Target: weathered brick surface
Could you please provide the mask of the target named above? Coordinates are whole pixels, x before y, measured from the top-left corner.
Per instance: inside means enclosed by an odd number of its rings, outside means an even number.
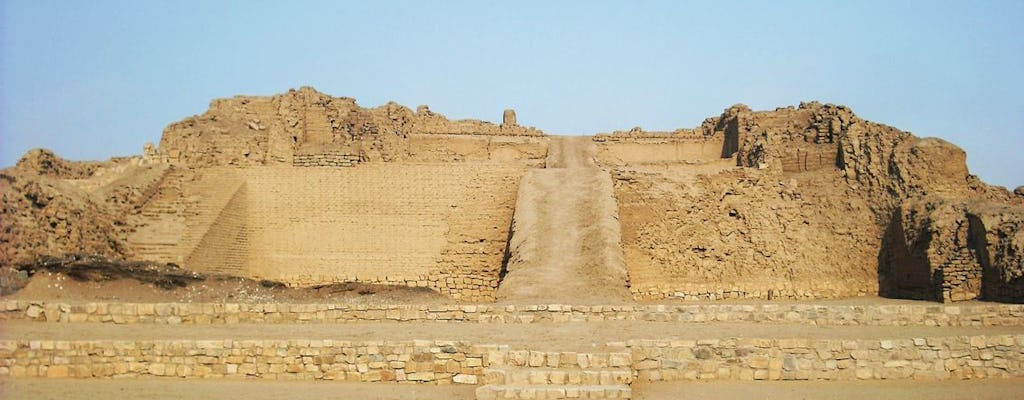
[[[195,271],[274,280],[297,286],[317,285],[339,282],[359,282],[431,288],[454,298],[477,301],[492,300],[504,253],[519,180],[524,170],[521,164],[491,163],[459,164],[408,164],[370,163],[355,168],[233,167],[204,168],[191,179],[172,182],[185,192],[197,195],[166,204],[159,202],[153,204],[183,222],[179,231],[159,230],[172,245],[174,256],[156,257],[155,261],[172,261]],[[139,235],[151,235],[145,229]]]

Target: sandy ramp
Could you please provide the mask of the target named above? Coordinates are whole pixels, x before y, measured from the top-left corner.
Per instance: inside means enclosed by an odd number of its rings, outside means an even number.
[[[627,274],[620,243],[620,229],[611,178],[607,172],[596,167],[593,160],[594,149],[590,137],[561,137],[553,139],[547,162],[547,168],[530,171],[521,182],[513,224],[506,275],[498,290],[499,301],[512,302],[589,304],[630,300]]]

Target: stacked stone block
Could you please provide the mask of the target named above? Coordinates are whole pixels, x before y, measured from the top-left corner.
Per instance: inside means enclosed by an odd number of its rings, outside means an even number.
[[[64,322],[95,322],[121,324],[143,323],[166,324],[301,323],[391,322],[414,322],[419,321],[521,324],[551,322],[639,321],[708,323],[717,322],[748,322],[802,324],[816,326],[921,326],[956,327],[1024,326],[1024,305],[1004,304],[952,305],[924,304],[884,305],[825,305],[785,304],[746,305],[738,304],[660,305],[485,305],[378,305],[356,304],[140,303],[71,303],[4,300],[0,302],[0,320],[18,320]]]
[[[537,393],[537,385],[568,395],[570,386],[585,386],[584,382],[594,382],[609,389],[619,387],[619,398],[628,398],[628,390],[621,382],[700,380],[811,380],[962,379],[1024,376],[1023,335],[974,335],[970,336],[829,340],[756,338],[685,340],[634,340],[607,344],[608,352],[590,353],[512,350],[507,346],[436,340],[391,341],[284,340],[0,340],[0,377],[170,377],[203,378],[245,377],[268,379],[316,379],[361,382],[404,382],[477,384],[486,380],[538,382],[520,387],[491,388],[481,398],[488,398],[494,391],[524,399],[523,392]],[[509,366],[523,365],[535,369],[515,376]],[[631,376],[621,373],[628,367]]]

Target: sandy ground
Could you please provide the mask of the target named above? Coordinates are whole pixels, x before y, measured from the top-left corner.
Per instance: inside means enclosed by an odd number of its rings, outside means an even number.
[[[397,400],[416,399],[474,399],[475,385],[434,385],[383,383],[360,383],[289,381],[164,379],[156,378],[125,379],[30,379],[0,380],[0,399],[132,399],[147,400],[178,399],[221,399],[276,400],[296,398],[323,399]]]
[[[387,383],[351,383],[335,382],[232,380],[187,380],[170,378],[110,379],[93,379],[87,380],[30,378],[14,380],[0,380],[0,399],[101,399],[128,398],[154,400],[190,398],[197,399],[215,398],[220,399],[272,400],[295,397],[299,393],[303,398],[388,400],[409,399],[474,399],[475,385],[426,385]],[[932,400],[977,399],[991,400],[1024,398],[1024,378],[957,381],[914,381],[828,382],[682,382],[634,384],[633,388],[635,400],[702,399],[706,400],[725,399],[826,399],[841,400],[880,399],[927,399]]]
[[[498,289],[498,300],[505,303],[562,303],[583,304],[620,303],[630,301],[631,297],[627,287],[627,274],[621,246],[611,179],[607,172],[596,168],[593,159],[593,143],[589,137],[555,137],[552,142],[545,168],[528,171],[521,182],[515,214],[515,231],[510,244],[511,257],[507,265],[508,272]]]
[[[350,285],[336,285],[319,288],[290,289],[286,288],[265,288],[251,282],[225,281],[210,281],[197,285],[169,290],[129,279],[122,279],[100,282],[80,282],[60,274],[41,272],[32,277],[26,287],[13,294],[4,295],[0,298],[75,303],[105,301],[140,303],[182,302],[187,303],[303,303],[372,304],[453,304],[458,302],[430,290],[392,286]],[[803,300],[780,299],[771,301],[763,300],[737,299],[696,302],[673,299],[667,299],[638,302],[629,298],[623,299],[616,296],[609,299],[599,297],[595,304],[793,304],[840,305],[915,304],[936,304],[917,300],[891,299],[872,296],[833,299]],[[531,299],[505,300],[510,304],[581,304],[571,296],[561,296],[560,301],[528,301]],[[955,305],[979,304],[984,302],[967,301]]]
[[[144,340],[179,339],[209,340],[230,339],[234,340],[259,339],[406,340],[420,339],[466,341],[478,344],[506,344],[527,349],[560,351],[602,348],[606,343],[633,339],[713,339],[736,338],[883,339],[986,334],[1024,334],[1024,327],[988,327],[984,328],[852,326],[844,327],[819,327],[784,324],[742,323],[678,323],[622,321],[575,323],[496,324],[472,323],[424,322],[409,323],[385,322],[329,324],[241,324],[219,325],[180,325],[77,323],[72,324],[6,321],[0,327],[0,339],[63,340]]]
[[[941,400],[964,399],[1024,399],[1024,378],[994,379],[952,381],[917,381],[913,380],[854,382],[679,382],[642,384],[634,386],[634,400],[700,399],[705,400],[728,399],[759,399],[763,400],[780,399],[790,400],[807,399],[857,400],[866,399],[918,399]]]
[[[40,300],[67,302],[111,301],[147,303],[166,302],[201,303],[304,303],[387,304],[432,304],[453,303],[453,300],[429,289],[350,283],[307,288],[289,288],[281,286],[268,287],[254,281],[239,279],[211,279],[184,287],[165,289],[131,279],[118,279],[106,281],[77,281],[61,273],[41,272],[32,276],[25,287],[14,293],[2,297],[13,299]]]

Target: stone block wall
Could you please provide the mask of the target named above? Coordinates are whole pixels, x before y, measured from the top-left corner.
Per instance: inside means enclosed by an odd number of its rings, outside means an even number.
[[[637,286],[631,288],[634,298],[641,300],[676,299],[701,301],[702,300],[758,299],[767,300],[788,299],[801,300],[832,298],[858,297],[874,295],[877,289],[864,284],[852,285],[845,285],[839,282],[820,282],[818,285],[775,281],[777,282],[728,283],[716,286],[700,284],[672,283],[667,282],[662,286],[657,285]]]
[[[723,380],[813,380],[956,379],[1024,376],[1022,351],[1024,335],[973,336],[831,340],[746,338],[690,340],[635,340],[607,344],[608,352],[568,352],[513,349],[505,345],[482,345],[463,342],[428,340],[396,341],[291,340],[86,340],[82,341],[0,340],[0,377],[50,377],[54,378],[137,377],[303,379],[340,380],[358,382],[400,382],[446,384],[478,384],[489,367],[506,365],[547,366],[554,368],[589,368],[628,367],[638,381]]]
[[[813,340],[809,339],[755,339],[651,340],[630,341],[626,344],[633,356],[633,364],[640,382],[692,380],[830,380],[915,379],[957,379],[1024,376],[1024,357],[1020,350],[1024,343],[1024,335],[928,337],[904,339]]]
[[[522,324],[545,322],[631,321],[684,322],[747,322],[801,324],[817,326],[936,326],[949,327],[1024,326],[1024,305],[1003,304],[951,305],[929,304],[881,305],[731,304],[655,305],[598,305],[592,306],[570,305],[385,305],[311,304],[185,303],[60,303],[17,300],[0,301],[0,320],[67,322],[179,324],[292,323],[335,323],[397,321],[408,322],[417,321]]]
[[[271,379],[318,379],[363,382],[476,383],[476,377],[481,375],[487,351],[497,350],[497,346],[474,346],[464,342],[418,340],[408,341],[263,340],[228,340],[67,341],[0,340],[0,376],[13,377],[96,378],[152,377],[207,378],[241,377]]]
[[[970,300],[978,298],[981,294],[982,280],[982,270],[981,266],[974,257],[970,257],[971,253],[966,250],[962,252],[969,257],[960,256],[949,260],[939,269],[941,276],[942,301],[946,302]]]

